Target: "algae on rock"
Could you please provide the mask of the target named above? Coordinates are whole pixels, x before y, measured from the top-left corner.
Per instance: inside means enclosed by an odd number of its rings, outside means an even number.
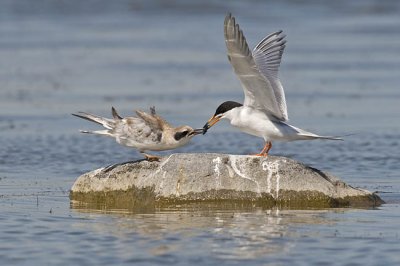
[[[333,176],[288,158],[271,156],[265,157],[206,153],[194,154],[181,153],[168,155],[159,162],[140,161],[124,164],[111,168],[101,168],[80,176],[72,187],[70,197],[72,201],[108,206],[112,208],[136,208],[160,206],[179,203],[202,202],[213,202],[217,203],[226,202],[250,202],[257,206],[271,207],[276,206],[292,208],[303,208],[316,207],[320,208],[352,206],[371,207],[380,205],[383,201],[375,194],[365,190],[351,187]]]

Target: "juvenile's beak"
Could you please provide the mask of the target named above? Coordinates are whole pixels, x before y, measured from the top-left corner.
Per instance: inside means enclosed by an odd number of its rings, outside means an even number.
[[[204,133],[203,132],[203,128],[197,128],[199,129],[194,129],[193,131],[189,133],[189,135],[193,135],[194,136],[200,134]]]
[[[210,118],[204,126],[202,131],[203,135],[208,131],[208,129],[218,122],[221,118],[216,116],[214,116]]]

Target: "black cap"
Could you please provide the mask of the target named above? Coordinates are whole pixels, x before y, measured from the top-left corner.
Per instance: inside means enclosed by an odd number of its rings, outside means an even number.
[[[215,116],[219,114],[222,114],[234,108],[243,106],[243,105],[237,102],[231,101],[227,101],[223,103],[216,109],[216,111],[214,115]]]

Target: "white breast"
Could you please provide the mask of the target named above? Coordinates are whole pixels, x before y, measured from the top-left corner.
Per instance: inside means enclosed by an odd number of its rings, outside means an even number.
[[[270,120],[264,112],[260,111],[250,108],[242,106],[233,109],[227,112],[224,117],[230,120],[231,125],[238,128],[242,131],[248,134],[264,138],[264,140],[268,140],[279,139],[282,133],[280,131],[277,124]]]

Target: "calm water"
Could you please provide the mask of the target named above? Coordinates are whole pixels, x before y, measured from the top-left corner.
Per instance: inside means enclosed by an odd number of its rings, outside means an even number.
[[[400,1],[332,1],[322,4],[318,1],[282,1],[269,5],[261,1],[230,1],[226,5],[216,1],[191,2],[187,1],[55,1],[21,1],[1,0],[0,8],[0,265],[116,265],[138,263],[145,265],[163,264],[182,265],[398,265],[400,261],[400,89]],[[288,42],[281,69],[281,76],[286,92],[291,123],[317,133],[339,135],[352,134],[342,143],[319,141],[275,144],[271,154],[288,156],[336,175],[352,185],[379,192],[387,204],[372,210],[341,209],[327,210],[269,210],[245,207],[223,209],[212,206],[172,206],[168,209],[142,210],[132,213],[122,210],[97,210],[77,208],[71,205],[68,196],[70,187],[80,174],[102,166],[140,157],[136,151],[118,145],[111,140],[78,134],[77,130],[94,126],[72,117],[70,113],[82,110],[109,116],[112,105],[126,116],[134,109],[146,109],[153,104],[173,125],[186,124],[201,127],[223,100],[242,100],[242,92],[226,58],[222,27],[224,16],[229,10],[236,16],[252,47],[267,33],[281,29],[286,32]],[[235,131],[223,122],[204,136],[198,137],[179,152],[220,152],[240,154],[254,153],[262,148],[263,141]]]

